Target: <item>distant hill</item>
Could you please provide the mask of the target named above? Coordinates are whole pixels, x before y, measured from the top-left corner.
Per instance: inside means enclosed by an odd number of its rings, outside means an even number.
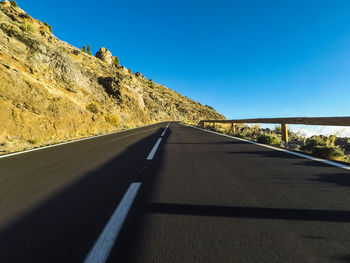
[[[124,128],[140,126],[154,122],[176,120],[220,119],[225,118],[209,106],[204,106],[146,78],[140,73],[131,73],[126,68],[119,65],[115,57],[107,50],[103,48],[94,56],[57,39],[52,33],[49,25],[31,17],[13,3],[4,0],[0,5],[0,153],[15,151],[40,145],[63,141],[101,133],[105,133]]]

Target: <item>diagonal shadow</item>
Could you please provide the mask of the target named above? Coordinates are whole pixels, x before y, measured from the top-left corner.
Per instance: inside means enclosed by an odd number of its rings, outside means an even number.
[[[271,158],[295,159],[303,160],[303,161],[296,165],[304,165],[316,167],[325,167],[323,168],[332,167],[331,165],[325,163],[308,159],[294,155],[281,151],[266,149],[265,150],[255,151],[257,150],[251,151],[240,151],[228,152],[231,154],[243,154],[258,155],[262,157]],[[330,159],[327,161],[330,161],[341,164],[348,165],[350,164],[348,163]],[[299,152],[295,151],[295,153],[297,153],[312,157],[317,158],[317,157],[307,153],[303,152]],[[294,151],[288,150],[289,151],[293,152]]]
[[[147,203],[151,194],[154,192],[156,182],[158,179],[160,169],[163,167],[164,152],[164,148],[167,143],[168,138],[171,136],[173,127],[169,127],[157,151],[153,160],[147,161],[143,164],[144,170],[142,175],[142,179],[143,184],[127,217],[116,241],[114,245],[111,253],[108,258],[107,263],[118,262],[129,262],[129,253],[131,253],[135,240],[137,240],[140,231],[139,227],[145,219],[144,207]]]
[[[294,155],[293,155],[280,151],[265,149],[267,150],[256,151],[258,150],[246,151],[240,151],[228,152],[231,154],[236,154],[240,155],[245,154],[254,155],[258,155],[262,157],[271,158],[295,159],[299,159],[302,158]]]
[[[334,184],[340,186],[350,187],[350,174],[348,173],[339,173],[335,174],[321,174],[316,176],[316,178],[309,179],[312,180],[310,181],[325,183],[329,183]]]
[[[240,218],[254,218],[259,219],[313,221],[336,222],[350,222],[350,211],[334,211],[320,210],[298,209],[260,208],[261,207],[216,206],[188,204],[154,203],[149,203],[153,194],[156,190],[157,181],[160,179],[162,169],[164,169],[164,155],[169,154],[166,150],[166,145],[162,143],[154,160],[152,169],[149,169],[145,177],[144,183],[135,203],[135,207],[126,221],[126,225],[122,230],[120,235],[107,262],[107,263],[118,262],[134,262],[131,260],[139,256],[140,260],[148,258],[139,250],[137,243],[144,234],[148,226],[144,223],[150,215],[152,213],[175,215],[210,216],[215,217]],[[173,128],[169,128],[168,137],[171,133]],[[161,243],[158,243],[159,249],[163,247]],[[177,130],[176,134],[181,133]],[[158,240],[152,240],[153,243]]]
[[[194,145],[198,144],[209,145],[216,145],[223,144],[232,145],[236,145],[249,144],[245,142],[235,141],[219,141],[217,142],[208,143],[204,142],[179,142],[167,143],[170,144],[189,144]]]
[[[72,184],[68,185],[57,194],[43,202],[5,227],[0,233],[0,262],[82,262],[111,215],[117,206],[132,181],[139,181],[142,174],[142,170],[145,158],[163,129],[160,129],[148,136],[141,138],[107,163],[103,165],[96,170],[86,174]]]
[[[267,158],[271,158],[290,159],[301,160],[301,162],[296,164],[297,165],[317,167],[324,168],[334,168],[334,167],[322,162],[312,160],[301,157],[284,152],[283,151],[271,150],[265,149],[267,150],[257,151],[240,151],[228,152],[231,154],[239,154],[239,155],[243,154],[252,155],[256,155]],[[333,160],[328,160],[337,163],[348,165],[348,163],[340,162]],[[311,157],[316,157],[309,154],[302,152],[295,152],[302,154],[307,155]]]
[[[233,206],[215,206],[205,205],[183,204],[159,203],[151,203],[146,207],[145,212],[147,213],[170,214],[183,215],[200,216],[223,217],[245,218],[262,219],[287,220],[317,221],[330,222],[350,222],[350,211],[328,210],[298,209],[276,208],[247,207]]]

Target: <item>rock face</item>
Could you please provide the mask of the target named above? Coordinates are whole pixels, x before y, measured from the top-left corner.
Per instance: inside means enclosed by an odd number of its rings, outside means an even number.
[[[147,80],[141,76],[137,77],[122,66],[117,67],[113,66],[113,56],[108,50],[101,48],[96,57],[89,55],[70,45],[57,39],[52,33],[48,25],[30,17],[21,8],[12,6],[7,2],[0,2],[0,154],[35,147],[40,145],[53,143],[113,131],[124,128],[140,126],[155,122],[171,120],[193,120],[223,118],[220,114],[208,107],[187,98],[163,86]]]
[[[114,57],[113,57],[111,52],[107,49],[103,47],[102,46],[98,52],[97,52],[95,56],[105,62],[109,65],[112,65],[113,63]]]
[[[143,79],[146,80],[146,77],[141,74],[140,72],[136,72],[135,75],[135,76]]]

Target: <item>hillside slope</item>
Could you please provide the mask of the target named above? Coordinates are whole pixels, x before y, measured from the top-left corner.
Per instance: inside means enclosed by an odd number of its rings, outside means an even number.
[[[129,73],[125,67],[114,65],[114,58],[110,52],[102,47],[94,57],[56,38],[51,32],[49,26],[31,17],[18,7],[14,7],[8,1],[4,0],[0,5],[0,153],[15,151],[38,146],[126,128],[140,126],[155,122],[171,120],[191,120],[225,118],[211,108],[189,99],[163,86],[148,80],[139,73]]]

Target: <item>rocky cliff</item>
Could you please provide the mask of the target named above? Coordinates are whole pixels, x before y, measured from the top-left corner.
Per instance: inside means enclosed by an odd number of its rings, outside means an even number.
[[[18,7],[5,0],[0,5],[0,154],[73,139],[156,122],[172,120],[194,120],[220,118],[224,117],[211,108],[189,99],[163,86],[146,79],[141,73],[131,74],[125,67],[119,66],[115,59],[109,51],[103,48],[94,56],[87,54],[79,49],[59,40],[52,34],[50,26],[31,17]]]

